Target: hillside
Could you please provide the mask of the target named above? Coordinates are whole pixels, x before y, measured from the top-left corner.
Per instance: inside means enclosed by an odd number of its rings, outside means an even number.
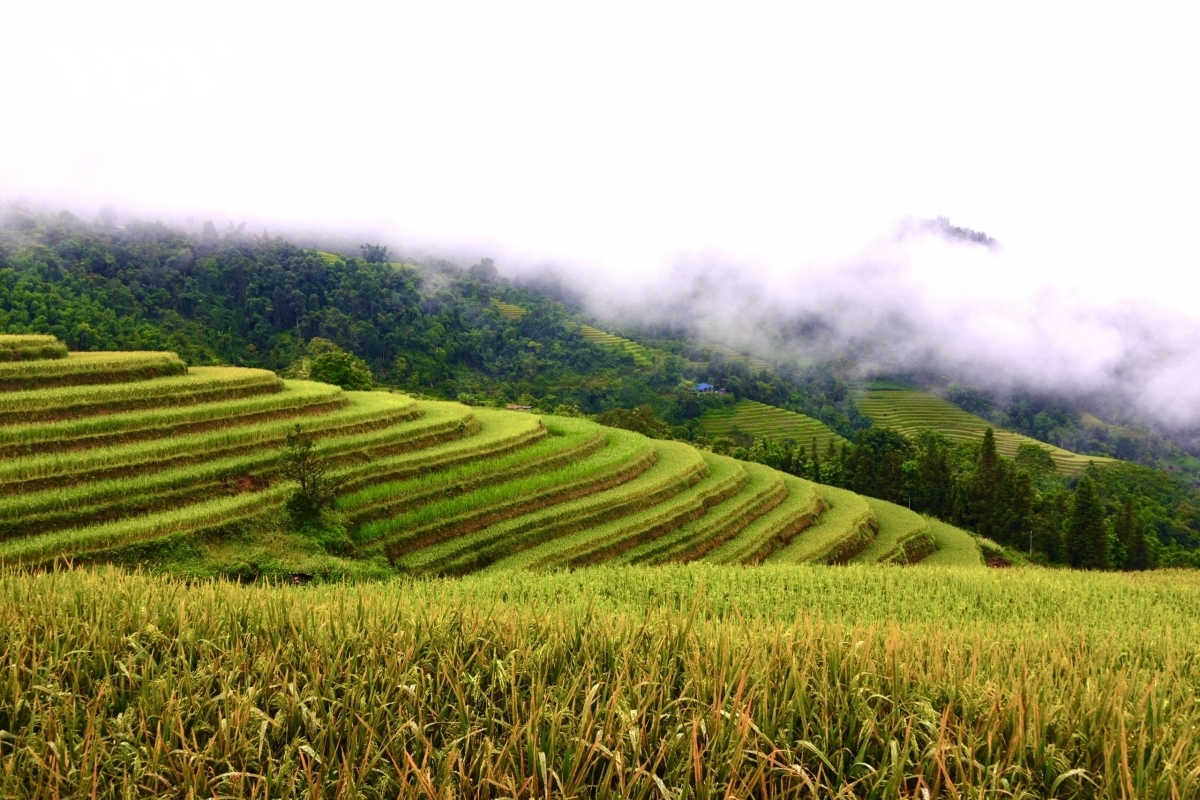
[[[706,412],[700,419],[699,427],[707,436],[730,436],[739,433],[755,437],[766,437],[780,441],[793,441],[802,446],[809,447],[815,439],[820,454],[824,453],[830,442],[840,445],[845,440],[821,422],[801,414],[750,400],[742,400],[730,408],[713,409]]]
[[[859,409],[872,418],[877,426],[892,428],[911,436],[923,430],[932,430],[942,434],[952,441],[980,440],[991,423],[962,409],[932,394],[918,390],[877,386],[867,388],[858,401]],[[995,436],[997,451],[1008,458],[1015,458],[1021,444],[1035,445],[1049,453],[1059,471],[1069,475],[1077,475],[1083,472],[1091,461],[1099,464],[1115,462],[1109,457],[1080,455],[1008,430],[996,429]]]
[[[558,568],[610,563],[653,565],[701,560],[750,565],[790,552],[790,561],[919,561],[917,554],[897,555],[922,525],[892,524],[895,509],[845,493],[859,509],[849,516],[825,497],[834,490],[763,466],[579,419],[478,408],[384,392],[357,392],[311,381],[283,380],[264,370],[224,367],[191,367],[170,353],[88,353],[49,358],[31,357],[0,363],[0,530],[0,561],[32,565],[62,557],[164,562],[205,551],[206,543],[276,525],[293,486],[281,477],[280,448],[296,424],[315,440],[316,452],[345,483],[335,506],[348,534],[328,542],[329,558],[305,561],[328,571],[347,560],[389,566],[407,574],[458,575],[489,568]],[[252,575],[262,566],[246,563]]]

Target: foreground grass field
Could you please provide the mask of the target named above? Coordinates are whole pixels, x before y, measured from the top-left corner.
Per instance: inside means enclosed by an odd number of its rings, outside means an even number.
[[[0,574],[0,795],[7,797],[834,797],[1191,798],[1200,791],[1200,581],[1193,573],[1097,574],[1019,570],[768,567],[750,569],[694,565],[670,568],[604,568],[555,573],[503,572],[457,580],[278,588],[155,578],[114,570]]]
[[[920,390],[873,387],[866,390],[858,403],[860,410],[874,419],[876,425],[895,429],[907,435],[913,435],[923,430],[935,430],[953,441],[981,440],[988,427],[994,427],[985,420],[963,410],[946,400]],[[1109,457],[1081,455],[1007,430],[994,430],[997,452],[1014,459],[1021,444],[1033,444],[1048,451],[1060,472],[1072,475],[1081,474],[1091,461],[1098,464],[1114,462]]]

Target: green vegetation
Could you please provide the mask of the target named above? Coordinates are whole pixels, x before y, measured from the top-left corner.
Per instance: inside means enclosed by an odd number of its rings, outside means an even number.
[[[981,547],[974,537],[960,529],[935,519],[927,518],[926,523],[938,549],[920,562],[921,566],[940,566],[962,568],[977,568],[983,566]]]
[[[648,366],[652,363],[651,354],[645,347],[628,339],[604,332],[588,325],[580,325],[580,332],[584,339],[593,343],[627,353],[631,356],[636,364],[643,366]]]
[[[0,362],[0,391],[18,391],[60,386],[76,386],[92,384],[118,383],[186,373],[187,365],[174,353],[154,352],[134,352],[102,353],[71,353],[66,358],[29,361]]]
[[[755,438],[768,438],[778,442],[792,441],[807,448],[814,439],[820,452],[824,452],[831,442],[841,445],[845,440],[821,422],[804,415],[750,400],[743,400],[730,407],[714,409],[707,412],[700,419],[700,430],[710,438],[723,436],[736,437],[738,433]]]
[[[768,563],[790,564],[807,563],[845,563],[858,554],[876,536],[878,524],[866,498],[845,490],[827,486],[820,486],[818,492],[825,510],[814,524],[787,546],[768,557]]]
[[[122,230],[87,225],[68,216],[30,217],[17,214],[0,222],[0,326],[17,336],[57,336],[75,349],[176,347],[188,364],[168,353],[73,353],[69,357],[0,362],[17,384],[4,384],[0,407],[0,528],[7,537],[103,524],[268,487],[278,479],[276,451],[298,420],[337,470],[347,472],[347,492],[409,479],[423,458],[432,472],[451,467],[431,450],[460,441],[458,467],[471,460],[478,444],[480,460],[531,446],[538,432],[524,431],[492,453],[481,443],[481,416],[420,400],[380,399],[283,382],[268,374],[201,365],[218,361],[276,369],[292,380],[319,377],[343,386],[402,387],[423,397],[453,398],[479,410],[515,402],[545,414],[602,414],[601,421],[659,438],[674,438],[810,480],[905,506],[1010,545],[1034,532],[1035,560],[1069,564],[1065,535],[1077,478],[1047,475],[1038,459],[1050,451],[1031,443],[1006,460],[1001,434],[995,466],[985,466],[979,438],[926,445],[881,434],[854,404],[854,364],[764,367],[730,352],[666,335],[626,345],[580,323],[580,311],[541,292],[506,283],[487,258],[466,270],[441,261],[415,265],[392,261],[378,244],[353,257],[302,250],[280,241],[230,235],[191,239],[161,226],[130,224]],[[1091,477],[1102,509],[1110,566],[1195,565],[1200,547],[1200,495],[1163,475],[1111,464]],[[806,535],[778,534],[750,519],[743,530],[713,530],[696,547],[725,554],[747,532],[762,531],[762,559],[804,542]],[[351,510],[350,524],[375,524],[410,500],[392,499]],[[874,529],[865,522],[829,559],[851,557]],[[507,482],[530,479],[533,461],[496,473]],[[726,390],[724,395],[692,391],[700,379]],[[488,490],[479,474],[459,494]],[[803,509],[790,487],[780,506]],[[1115,526],[1128,503],[1133,505],[1131,525]],[[72,503],[55,505],[43,492],[72,497]],[[43,382],[116,381],[56,387]],[[548,472],[567,467],[547,453]]]
[[[0,792],[7,796],[130,796],[168,792],[198,796],[586,796],[659,798],[675,789],[687,796],[778,796],[1091,798],[1194,797],[1200,788],[1200,706],[1197,702],[1200,584],[1194,574],[1107,575],[1018,569],[999,576],[983,570],[786,567],[748,570],[694,566],[683,568],[610,568],[536,575],[508,572],[459,580],[300,588],[170,581],[112,570],[0,575],[0,713],[6,731],[0,755]]]
[[[187,375],[150,381],[24,391],[10,391],[0,394],[0,424],[66,419],[145,408],[160,408],[219,401],[281,391],[285,385],[275,374],[265,370],[223,367],[191,367]]]
[[[752,376],[764,372],[770,373],[774,371],[774,365],[770,362],[760,358],[746,355],[724,345],[705,342],[698,347],[711,359],[713,354],[717,354],[727,362],[741,365],[748,369]]]
[[[860,410],[871,417],[877,426],[892,428],[912,437],[927,429],[939,433],[952,442],[957,442],[982,439],[986,430],[995,427],[986,420],[965,411],[948,401],[926,392],[910,389],[874,387],[866,390],[858,403]],[[1083,456],[1010,431],[995,430],[996,448],[1000,454],[1015,459],[1022,444],[1037,446],[1047,451],[1058,469],[1068,475],[1080,475],[1091,461],[1099,464],[1110,463],[1113,459],[1097,456]]]
[[[519,306],[501,301],[497,299],[492,299],[491,303],[504,318],[511,320],[519,319],[527,313],[526,309]]]
[[[59,342],[55,337],[47,335],[22,335],[0,334],[0,361],[20,361],[65,358],[68,353],[66,346]]]
[[[522,414],[430,401],[384,392],[356,392],[313,381],[277,380],[254,370],[197,367],[199,375],[0,394],[0,452],[11,456],[0,463],[0,560],[34,566],[61,557],[148,563],[166,571],[260,575],[263,564],[229,563],[231,541],[261,554],[264,542],[276,542],[275,554],[263,553],[275,575],[294,558],[306,565],[321,557],[303,544],[306,536],[327,550],[322,569],[332,574],[462,574],[486,568],[551,568],[603,563],[659,564],[707,559],[722,563],[756,564],[781,552],[796,560],[845,562],[868,546],[883,547],[891,560],[916,560],[919,555],[903,549],[905,537],[873,540],[880,525],[861,498],[832,504],[808,481],[674,441],[652,441],[637,431],[603,427],[590,419]],[[828,506],[852,505],[860,511],[835,531],[821,522]],[[614,419],[620,423],[653,421],[652,436],[668,433],[647,406]],[[344,354],[333,342],[314,341],[308,349],[309,371],[324,356]],[[96,362],[120,365],[122,361],[97,353]],[[43,361],[20,362],[35,371]]]
[[[936,542],[931,533],[926,519],[906,508],[884,501],[867,497],[866,502],[874,515],[879,531],[875,537],[853,560],[864,563],[890,562],[895,563],[914,563],[920,561],[936,549]]]

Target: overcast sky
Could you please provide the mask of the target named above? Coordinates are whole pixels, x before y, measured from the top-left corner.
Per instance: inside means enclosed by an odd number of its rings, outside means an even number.
[[[1197,5],[1029,3],[723,4],[325,4],[321,6],[203,3],[5,3],[0,13],[0,198],[64,203],[88,213],[108,202],[145,217],[163,214],[336,230],[377,230],[394,246],[496,256],[501,268],[551,262],[588,278],[607,272],[629,286],[677,265],[715,260],[786,281],[877,252],[906,217],[938,217],[993,235],[1003,246],[983,262],[943,249],[905,249],[905,270],[933,298],[981,294],[1030,302],[1051,285],[1057,295],[1110,304],[1134,297],[1199,317],[1200,59]]]

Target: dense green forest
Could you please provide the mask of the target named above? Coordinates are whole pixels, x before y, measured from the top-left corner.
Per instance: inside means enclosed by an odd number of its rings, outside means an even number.
[[[648,341],[652,358],[640,364],[628,353],[588,342],[578,330],[583,311],[566,300],[503,280],[489,259],[464,269],[443,260],[410,265],[391,261],[386,248],[368,244],[350,258],[304,249],[279,238],[246,236],[239,228],[220,236],[211,223],[196,237],[159,223],[89,224],[65,212],[51,217],[10,210],[0,220],[0,332],[53,334],[74,350],[172,349],[192,364],[223,363],[282,371],[313,368],[354,389],[364,381],[476,404],[519,403],[562,413],[604,414],[603,421],[658,436],[680,438],[929,513],[1019,549],[1033,549],[1042,559],[1083,566],[1140,568],[1158,563],[1196,565],[1200,544],[1200,497],[1185,478],[1135,464],[1089,471],[1083,478],[1066,479],[1033,446],[1010,462],[985,443],[952,445],[932,433],[915,441],[872,425],[853,403],[854,365],[842,361],[803,369],[786,366],[754,375],[743,363],[715,357],[697,366],[694,342],[661,336]],[[821,454],[800,442],[707,442],[697,432],[696,421],[708,407],[745,398],[815,416],[853,443]],[[1021,397],[1003,409],[964,389],[951,398],[964,407],[1045,440],[1087,426],[1061,409]],[[699,395],[688,388],[698,379],[725,387],[726,395]],[[1109,437],[1115,456],[1141,444],[1120,432]],[[494,300],[517,305],[528,312],[513,319],[498,312]],[[336,355],[339,349],[357,356],[367,369]]]
[[[649,366],[638,365],[629,354],[587,342],[578,331],[579,310],[534,289],[522,288],[500,278],[488,258],[465,270],[443,260],[417,265],[389,262],[386,248],[365,245],[358,257],[343,258],[302,249],[279,238],[250,237],[235,229],[222,236],[210,225],[196,238],[162,224],[130,222],[121,228],[88,224],[67,213],[45,218],[10,210],[0,223],[0,329],[10,332],[50,333],[76,350],[171,349],[193,364],[221,363],[284,370],[308,354],[311,339],[326,339],[364,359],[377,382],[442,398],[481,402],[523,402],[549,410],[565,404],[593,413],[648,404],[674,425],[684,425],[704,412],[700,402],[683,388],[697,376],[683,356],[659,350]],[[849,371],[830,369],[752,376],[743,364],[716,361],[705,376],[728,387],[732,394],[804,410],[847,435],[866,424],[851,402]],[[505,318],[491,301],[513,302],[529,312],[516,319]]]

